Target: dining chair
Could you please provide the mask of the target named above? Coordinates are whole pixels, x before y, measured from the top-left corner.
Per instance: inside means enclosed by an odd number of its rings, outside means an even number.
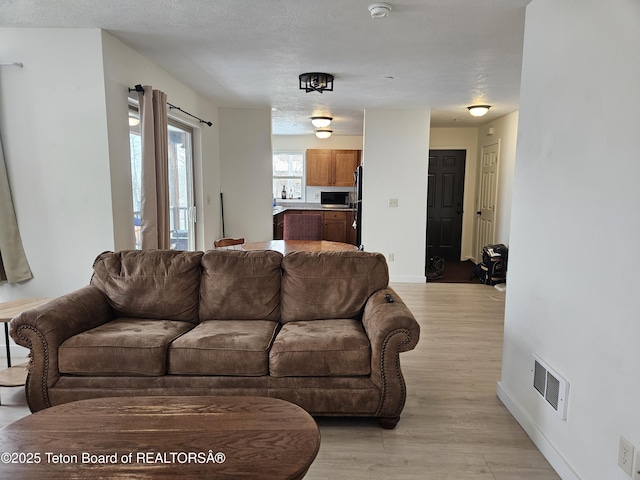
[[[214,241],[214,248],[219,249],[236,250],[241,249],[241,247],[245,242],[245,238],[235,238],[225,237]]]
[[[322,240],[323,231],[323,219],[321,214],[285,214],[284,219],[284,225],[283,240]]]

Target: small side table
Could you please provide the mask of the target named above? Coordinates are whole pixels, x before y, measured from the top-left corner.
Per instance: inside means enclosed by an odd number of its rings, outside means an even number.
[[[26,369],[26,364],[16,366],[12,366],[11,361],[9,332],[8,331],[8,324],[13,317],[25,311],[43,304],[51,300],[51,298],[34,298],[28,299],[17,300],[0,303],[0,322],[4,323],[4,327],[6,346],[7,364],[7,368],[0,371],[0,387],[14,387],[21,386],[25,384],[27,374]]]

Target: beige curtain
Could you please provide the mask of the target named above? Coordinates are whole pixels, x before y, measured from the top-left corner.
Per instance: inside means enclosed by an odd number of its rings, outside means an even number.
[[[170,249],[168,174],[167,99],[166,94],[149,86],[144,86],[144,94],[139,93],[139,99],[141,126],[142,159],[141,225],[141,246],[142,250],[151,249]]]
[[[16,283],[28,280],[33,278],[26,256],[19,231],[9,184],[8,177],[1,139],[0,140],[0,283]]]

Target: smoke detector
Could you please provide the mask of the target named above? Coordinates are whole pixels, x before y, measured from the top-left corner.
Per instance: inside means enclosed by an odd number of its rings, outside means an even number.
[[[372,3],[368,8],[371,14],[372,18],[380,18],[387,17],[392,9],[391,5],[387,3]]]

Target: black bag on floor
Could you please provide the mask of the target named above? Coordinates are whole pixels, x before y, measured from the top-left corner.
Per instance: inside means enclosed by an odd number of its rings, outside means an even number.
[[[488,264],[492,261],[496,261],[501,260],[504,272],[506,272],[507,267],[508,255],[508,248],[503,244],[497,244],[493,245],[486,245],[483,249],[482,253],[483,259],[483,263]]]
[[[427,280],[438,280],[444,276],[444,259],[441,257],[435,256],[428,259],[427,264],[426,274]]]
[[[494,285],[506,282],[506,278],[508,254],[508,248],[503,244],[496,244],[483,247],[483,262],[476,266],[474,273],[484,284],[490,285]]]

